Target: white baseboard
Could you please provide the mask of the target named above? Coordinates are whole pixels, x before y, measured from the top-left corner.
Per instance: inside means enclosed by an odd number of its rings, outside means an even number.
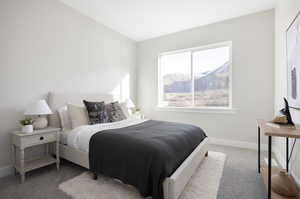
[[[240,141],[228,140],[224,139],[212,138],[210,136],[209,141],[209,143],[212,144],[228,146],[236,147],[240,148],[251,149],[257,150],[257,143],[246,142]],[[285,158],[282,154],[280,149],[274,145],[273,146],[273,152],[275,156],[276,160],[281,168],[285,168],[286,166],[285,167],[286,161],[285,163]],[[295,174],[293,170],[292,169],[291,174],[292,176],[299,187],[300,187],[300,180]],[[261,144],[261,150],[263,151],[267,151],[268,149],[268,148],[267,144]],[[274,162],[273,165],[275,165]]]
[[[258,146],[257,147],[257,143],[248,142],[232,140],[223,139],[213,138],[209,137],[209,143],[212,144],[235,147],[247,149],[257,150]],[[13,170],[12,166],[8,166],[0,168],[0,177],[8,176],[9,175],[13,174]],[[261,144],[261,150],[263,151],[267,151],[267,145],[265,144]],[[277,158],[280,164],[281,164],[280,159],[282,158]],[[284,159],[283,157],[283,161],[284,163]]]
[[[212,144],[228,146],[236,147],[241,148],[247,149],[258,150],[258,145],[257,143],[249,142],[240,141],[234,140],[221,139],[209,137],[209,143]],[[261,144],[261,150],[263,151],[267,151],[268,147],[267,148],[267,144]]]
[[[13,167],[11,166],[4,166],[6,167],[1,167],[0,170],[0,178],[3,177],[10,175],[14,174],[13,173]]]

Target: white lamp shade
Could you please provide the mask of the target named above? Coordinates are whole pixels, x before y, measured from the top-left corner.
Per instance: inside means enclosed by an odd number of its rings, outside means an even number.
[[[135,105],[131,99],[129,98],[130,99],[126,99],[125,101],[127,108],[134,108],[135,106]]]
[[[45,115],[52,114],[52,112],[47,103],[46,100],[41,100],[37,101],[38,102],[32,104],[25,110],[24,115]]]

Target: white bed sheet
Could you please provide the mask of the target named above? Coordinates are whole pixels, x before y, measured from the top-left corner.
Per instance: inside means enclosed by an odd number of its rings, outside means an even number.
[[[74,148],[84,152],[88,152],[89,150],[89,142],[91,137],[96,133],[105,130],[111,129],[115,129],[127,127],[133,125],[139,124],[146,121],[146,119],[128,118],[128,119],[116,122],[91,125],[86,125],[80,126],[74,129],[67,133],[65,133],[67,140],[67,145]]]

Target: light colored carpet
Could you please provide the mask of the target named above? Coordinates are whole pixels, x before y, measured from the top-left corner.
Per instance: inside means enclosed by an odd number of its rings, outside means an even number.
[[[59,185],[59,188],[70,196],[74,199],[142,199],[137,190],[133,187],[122,183],[113,179],[100,176],[97,181],[93,180],[89,172],[84,172],[84,173]],[[210,152],[208,157],[202,162],[192,178],[181,195],[179,199],[197,199],[201,198],[210,199],[216,199],[220,182],[222,176],[226,158],[225,154],[217,152]]]

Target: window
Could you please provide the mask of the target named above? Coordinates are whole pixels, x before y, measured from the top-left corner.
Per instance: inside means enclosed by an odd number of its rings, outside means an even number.
[[[231,46],[231,42],[226,42],[221,44],[217,44],[201,47],[173,52],[164,53],[159,56],[159,103],[159,107],[211,108],[231,108]]]

